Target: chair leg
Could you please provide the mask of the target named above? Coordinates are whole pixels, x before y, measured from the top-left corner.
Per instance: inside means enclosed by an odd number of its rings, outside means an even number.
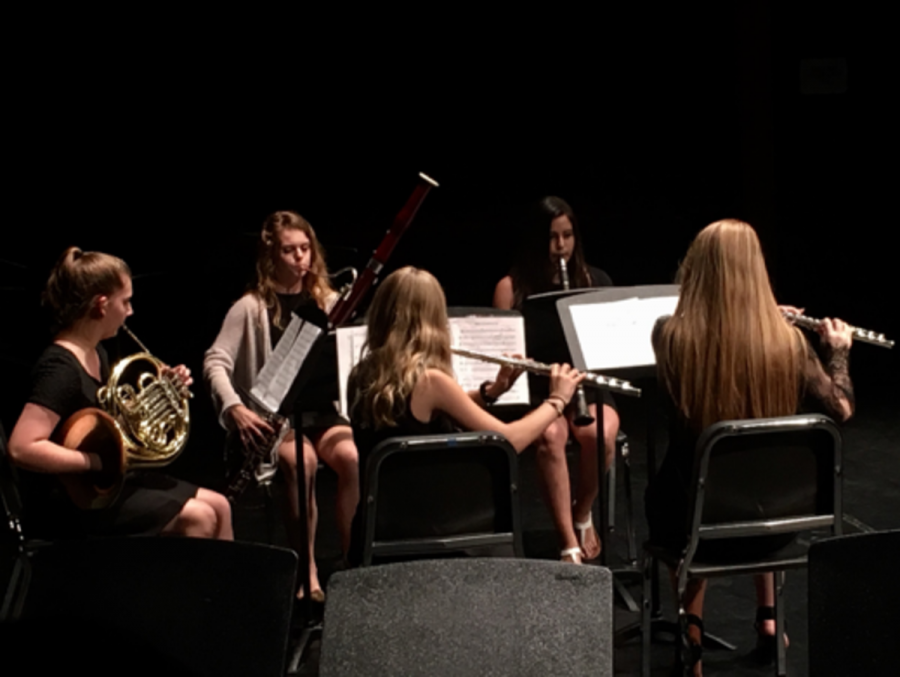
[[[632,566],[637,566],[637,553],[635,532],[634,525],[634,508],[631,477],[630,458],[630,451],[627,439],[621,444],[620,452],[623,464],[624,478],[623,476],[626,499],[626,530],[628,553],[628,559]]]
[[[779,677],[783,677],[787,674],[786,667],[786,650],[784,638],[785,636],[784,613],[784,602],[783,593],[786,575],[784,571],[779,571],[774,573],[775,581],[775,608],[776,624],[775,635],[777,651],[776,656],[776,672]]]
[[[643,569],[642,613],[641,624],[642,646],[642,677],[650,677],[651,672],[650,665],[652,600],[652,586],[653,558],[646,554]]]
[[[610,467],[606,473],[606,484],[607,490],[606,494],[607,508],[607,536],[610,537],[606,542],[611,542],[611,538],[615,530],[616,485],[616,470],[617,460],[610,465]],[[617,446],[617,457],[618,455],[618,444]]]

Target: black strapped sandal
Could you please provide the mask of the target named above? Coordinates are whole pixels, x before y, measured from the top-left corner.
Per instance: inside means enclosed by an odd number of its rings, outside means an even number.
[[[703,649],[704,625],[702,619],[694,614],[685,614],[684,618],[686,622],[684,631],[680,633],[679,650],[676,657],[676,662],[671,673],[673,677],[679,676],[690,677],[693,673],[693,667],[702,659]],[[693,643],[687,634],[687,626],[694,625],[699,628],[701,638],[699,644]]]
[[[763,633],[763,622],[769,620],[776,620],[775,610],[773,606],[762,606],[757,608],[756,619],[754,625],[757,635],[757,642],[753,654],[754,660],[761,665],[771,665],[775,662],[777,653],[776,634],[770,635]]]

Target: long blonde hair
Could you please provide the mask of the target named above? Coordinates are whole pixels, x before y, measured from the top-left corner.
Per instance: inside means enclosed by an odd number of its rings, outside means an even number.
[[[452,375],[450,340],[445,296],[439,283],[429,272],[408,266],[397,270],[386,278],[376,292],[367,315],[368,328],[366,346],[368,353],[355,368],[350,377],[351,418],[364,426],[377,429],[396,425],[397,419],[406,409],[408,399],[421,375],[431,367]]]
[[[807,356],[806,344],[798,330],[787,323],[777,308],[757,235],[750,225],[741,221],[729,219],[712,223],[699,233],[691,245],[679,271],[680,297],[675,314],[663,327],[659,343],[660,369],[666,385],[691,428],[698,431],[720,420],[755,418],[794,414],[799,403],[801,367]]]
[[[291,229],[303,231],[309,239],[311,248],[310,267],[303,279],[303,289],[311,294],[320,308],[325,310],[328,299],[334,292],[329,281],[324,252],[310,223],[297,213],[292,211],[276,211],[265,219],[261,233],[256,264],[256,281],[251,291],[259,296],[267,308],[274,308],[273,323],[282,328],[282,314],[275,290],[275,260],[280,245],[278,237],[282,231]]]

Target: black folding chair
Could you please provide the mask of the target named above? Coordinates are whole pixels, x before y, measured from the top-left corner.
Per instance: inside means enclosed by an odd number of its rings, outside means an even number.
[[[518,494],[518,459],[515,451],[505,438],[493,432],[467,432],[458,434],[399,437],[386,440],[373,449],[365,463],[361,501],[363,526],[362,565],[371,565],[376,558],[403,558],[413,556],[434,556],[446,553],[502,546],[518,557],[523,556]]]
[[[785,675],[784,614],[782,599],[785,570],[806,567],[808,548],[792,537],[802,532],[826,528],[831,536],[841,534],[841,436],[833,421],[822,415],[801,415],[787,417],[719,422],[706,429],[697,442],[688,545],[680,552],[645,544],[643,615],[643,675],[650,676],[651,576],[655,559],[677,572],[676,604],[678,609],[680,637],[679,647],[686,669],[690,662],[690,646],[687,637],[687,617],[682,601],[689,580],[745,574],[776,573],[775,615],[776,619],[777,675]]]

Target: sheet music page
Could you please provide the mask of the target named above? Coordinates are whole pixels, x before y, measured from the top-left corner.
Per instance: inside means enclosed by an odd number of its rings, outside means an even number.
[[[655,358],[651,341],[652,328],[660,316],[674,313],[678,300],[677,296],[642,298],[637,297],[613,302],[590,304],[575,304],[570,307],[572,321],[579,339],[587,368],[598,370],[640,366],[655,365]]]
[[[336,338],[338,369],[340,407],[340,413],[348,418],[347,386],[350,373],[355,365],[360,361],[367,334],[367,325],[342,327],[336,330]]]
[[[524,331],[524,319],[520,316],[468,316],[450,318],[451,346],[498,357],[507,354],[515,354],[526,355]],[[465,391],[477,390],[484,381],[493,381],[500,369],[500,365],[453,355],[453,367],[457,380]],[[523,374],[508,392],[500,397],[497,404],[529,404],[530,398],[527,379]]]
[[[250,392],[251,397],[268,411],[277,412],[317,338],[321,335],[322,329],[310,322],[305,321],[292,314],[292,319],[275,348],[260,371]]]

